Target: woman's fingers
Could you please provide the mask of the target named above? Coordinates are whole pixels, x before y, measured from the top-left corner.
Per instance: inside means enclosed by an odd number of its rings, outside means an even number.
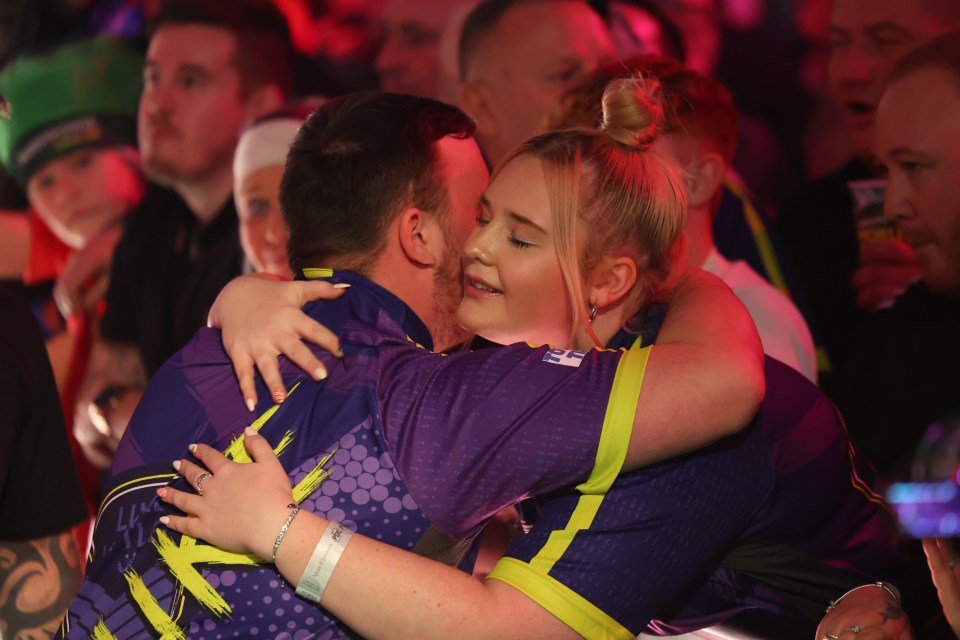
[[[256,463],[279,465],[279,460],[274,452],[272,447],[266,439],[261,436],[249,426],[245,431],[244,442],[247,451]]]
[[[214,474],[222,473],[227,466],[235,464],[219,451],[205,444],[192,445],[191,453],[202,462],[204,467]]]

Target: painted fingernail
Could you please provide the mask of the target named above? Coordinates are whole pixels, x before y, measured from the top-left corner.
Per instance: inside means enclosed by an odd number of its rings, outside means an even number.
[[[180,460],[177,460],[173,461],[172,465],[175,470],[179,472],[181,467],[181,462]]]
[[[166,498],[167,494],[167,489],[165,488],[161,488],[157,489],[157,495],[162,498]]]
[[[251,427],[249,426],[245,428],[244,432],[245,436],[253,436],[257,435],[257,432]]]
[[[162,516],[158,519],[162,524],[167,525],[169,524],[169,517],[167,516]]]
[[[276,404],[279,404],[283,402],[285,398],[285,392],[281,392],[277,391],[279,392],[273,392],[272,396]]]
[[[245,402],[249,412],[253,412],[255,408],[256,404],[254,400],[251,398],[247,398]]]
[[[342,359],[344,356],[344,352],[342,346],[338,347],[335,354],[337,357]]]
[[[188,450],[192,453],[194,453],[195,452],[197,448],[197,444],[189,444],[188,446]]]
[[[316,381],[321,381],[326,378],[328,374],[327,370],[323,367],[318,367],[314,373],[314,377]]]
[[[346,289],[351,287],[351,284],[347,283],[338,283],[333,285],[334,290],[335,289]]]

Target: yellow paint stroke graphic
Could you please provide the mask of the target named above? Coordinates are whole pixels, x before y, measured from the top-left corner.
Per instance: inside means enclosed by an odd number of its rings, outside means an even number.
[[[153,628],[159,634],[160,640],[186,640],[187,637],[183,629],[179,627],[161,607],[141,578],[134,570],[130,569],[123,574],[128,583],[131,595]]]
[[[181,540],[182,546],[178,546],[163,532],[158,529],[156,538],[153,542],[162,559],[166,563],[174,577],[196,598],[199,603],[220,617],[228,617],[232,611],[227,603],[193,566],[187,556],[188,551],[195,547],[195,539]]]
[[[297,484],[293,489],[293,495],[297,504],[299,504],[317,490],[323,481],[332,473],[332,469],[328,470],[323,469],[332,458],[337,449],[334,450],[322,458],[317,464],[314,469],[309,472],[306,477]]]
[[[102,619],[100,619],[94,628],[91,633],[91,640],[118,640],[109,630]]]

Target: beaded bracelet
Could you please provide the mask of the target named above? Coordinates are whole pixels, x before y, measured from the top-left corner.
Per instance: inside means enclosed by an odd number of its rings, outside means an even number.
[[[275,540],[273,547],[272,562],[276,565],[276,555],[282,540],[299,510],[299,506],[294,502],[287,505],[287,509],[293,509],[282,526]]]

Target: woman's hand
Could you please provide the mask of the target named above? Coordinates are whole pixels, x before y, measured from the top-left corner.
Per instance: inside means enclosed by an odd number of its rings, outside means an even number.
[[[922,541],[923,547],[937,592],[946,617],[955,635],[960,639],[960,579],[958,579],[958,556],[952,540],[935,538],[929,538]]]
[[[310,342],[340,357],[342,354],[337,336],[302,312],[301,307],[308,302],[319,300],[332,300],[340,297],[349,284],[334,284],[324,281],[275,281],[256,275],[247,275],[234,279],[219,294],[210,311],[207,325],[222,329],[223,344],[232,361],[248,410],[253,411],[257,401],[254,373],[254,367],[258,368],[275,402],[282,402],[287,395],[279,370],[277,358],[283,354],[318,381],[327,376],[326,368],[301,340]]]
[[[195,494],[182,492],[168,487],[158,489],[157,494],[164,501],[187,513],[189,517],[165,516],[160,520],[171,529],[206,541],[222,548],[243,553],[250,552],[265,560],[272,558],[274,540],[290,512],[288,505],[294,501],[290,481],[269,443],[249,426],[244,433],[244,444],[254,462],[241,464],[231,461],[215,449],[203,444],[195,445],[193,453],[203,467],[185,459],[174,462],[174,467],[194,488],[202,475],[202,489]]]
[[[886,589],[870,586],[866,586],[847,593],[837,605],[824,616],[817,629],[816,640],[913,640],[914,636],[908,619],[899,602]]]

